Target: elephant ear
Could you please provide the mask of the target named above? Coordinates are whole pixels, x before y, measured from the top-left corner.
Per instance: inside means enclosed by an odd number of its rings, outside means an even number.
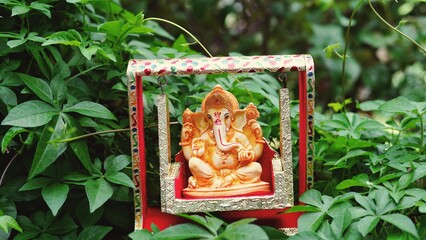
[[[232,125],[235,130],[242,132],[244,126],[246,125],[247,121],[246,114],[246,110],[244,109],[240,109],[235,111],[234,110],[233,122],[232,120]]]
[[[191,116],[194,121],[196,128],[199,129],[201,134],[205,131],[208,127],[209,126],[207,120],[206,122],[206,117],[204,113],[202,112],[195,112],[191,114]]]

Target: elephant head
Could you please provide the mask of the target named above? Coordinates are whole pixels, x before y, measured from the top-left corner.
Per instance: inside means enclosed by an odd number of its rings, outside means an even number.
[[[230,149],[241,147],[241,143],[232,142],[228,142],[227,139],[228,133],[230,129],[235,127],[239,128],[239,126],[246,123],[245,114],[239,110],[238,102],[234,95],[227,91],[223,89],[220,85],[216,85],[212,91],[203,99],[202,106],[201,110],[207,118],[207,121],[210,129],[212,129],[216,142],[218,148],[222,151],[226,152],[232,150]]]
[[[190,139],[184,140],[184,136],[188,136],[184,129],[186,125],[195,126],[200,132],[193,137],[199,137],[208,131],[212,130],[218,149],[224,152],[227,152],[235,148],[239,149],[239,148],[243,147],[241,143],[228,141],[229,139],[228,133],[232,132],[239,132],[247,136],[255,152],[254,160],[257,160],[263,149],[263,142],[262,131],[256,120],[259,115],[257,108],[251,103],[246,109],[239,109],[239,105],[237,100],[233,94],[223,89],[220,85],[216,85],[212,91],[206,95],[202,102],[201,112],[193,112],[188,109],[185,111],[183,119],[184,125],[181,138],[181,144],[185,152],[191,152],[186,150],[182,144],[184,142],[189,143]]]

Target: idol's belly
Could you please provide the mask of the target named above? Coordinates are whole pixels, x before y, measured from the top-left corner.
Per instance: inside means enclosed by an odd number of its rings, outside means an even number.
[[[216,170],[225,169],[234,169],[237,167],[238,163],[238,161],[236,157],[232,154],[220,152],[219,153],[215,152],[214,152],[212,156],[212,162],[213,168],[218,169]]]

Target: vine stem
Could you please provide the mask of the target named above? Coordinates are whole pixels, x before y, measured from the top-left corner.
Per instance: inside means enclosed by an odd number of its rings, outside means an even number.
[[[397,32],[406,38],[414,44],[425,54],[426,54],[426,49],[424,48],[418,43],[410,37],[396,28],[394,27],[389,23],[376,11],[371,2],[371,0],[367,0],[371,9],[374,13],[383,23],[393,30]]]
[[[0,181],[0,186],[1,186],[5,175],[8,169],[12,163],[18,155],[18,154],[17,152],[9,162],[5,168],[1,176]]]
[[[346,32],[345,37],[345,44],[342,59],[342,73],[341,80],[342,102],[344,103],[345,100],[345,80],[346,64],[347,52],[349,47],[350,35],[350,31],[352,23],[352,21],[358,9],[363,1],[364,0],[360,0],[354,9],[351,14]],[[346,105],[344,104],[343,105],[343,111],[345,111]]]
[[[88,137],[97,135],[109,133],[120,132],[129,131],[130,129],[131,128],[126,128],[124,129],[118,129],[108,130],[91,133],[78,136],[75,137],[58,140],[51,141],[55,143],[60,143],[69,142],[77,140]]]
[[[183,31],[196,41],[196,43],[198,43],[207,54],[209,57],[213,57],[213,56],[201,42],[192,34],[186,29],[179,25],[171,21],[165,19],[154,17],[149,17],[151,18],[147,18],[143,21],[158,21],[165,22],[174,26],[182,30]]]
[[[106,65],[104,64],[99,64],[101,65],[97,65],[83,71],[82,71],[66,80],[66,84],[67,83],[73,79],[79,77],[81,75],[83,75],[91,71],[101,67]]]
[[[201,42],[189,31],[180,25],[168,20],[161,18],[155,17],[151,17],[149,18],[145,18],[144,21],[159,21],[167,23],[172,25],[180,29],[187,34],[193,39],[194,39],[197,44],[199,44],[209,57],[213,57],[213,56]],[[253,102],[254,100],[253,96],[252,94],[244,84],[233,75],[231,73],[230,76],[240,84],[241,84],[246,91],[249,95],[251,98]]]

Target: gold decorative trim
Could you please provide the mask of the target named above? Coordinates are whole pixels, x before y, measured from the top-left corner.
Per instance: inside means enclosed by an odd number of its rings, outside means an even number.
[[[298,233],[298,229],[296,228],[279,228],[279,230],[283,232],[288,236],[292,236],[297,234]]]
[[[161,211],[173,214],[199,212],[224,211],[246,210],[269,209],[282,209],[288,207],[292,207],[294,204],[291,142],[290,113],[288,89],[283,89],[280,93],[280,104],[282,104],[281,121],[281,134],[282,136],[281,157],[276,157],[272,159],[272,165],[274,177],[274,184],[275,188],[272,195],[243,197],[204,199],[189,199],[181,198],[177,199],[175,196],[175,179],[178,175],[180,168],[185,166],[183,164],[171,163],[170,136],[169,128],[168,101],[165,95],[158,96],[158,105],[160,170],[161,202]]]
[[[293,179],[292,156],[291,128],[290,111],[290,100],[289,91],[286,87],[280,90],[280,119],[281,117],[280,126],[280,139],[281,137],[280,145],[280,151],[282,167],[285,174],[284,184],[285,192],[290,193],[289,200],[293,206],[294,200]]]
[[[157,99],[158,113],[159,149],[159,156],[160,162],[159,166],[160,178],[160,188],[165,190],[167,182],[166,179],[169,175],[169,166],[171,162],[170,138],[169,117],[168,99],[167,96],[162,94],[163,95],[159,95]],[[167,191],[161,191],[161,199],[165,199],[169,198]],[[166,205],[166,201],[161,201],[161,210],[165,212],[167,207]]]

